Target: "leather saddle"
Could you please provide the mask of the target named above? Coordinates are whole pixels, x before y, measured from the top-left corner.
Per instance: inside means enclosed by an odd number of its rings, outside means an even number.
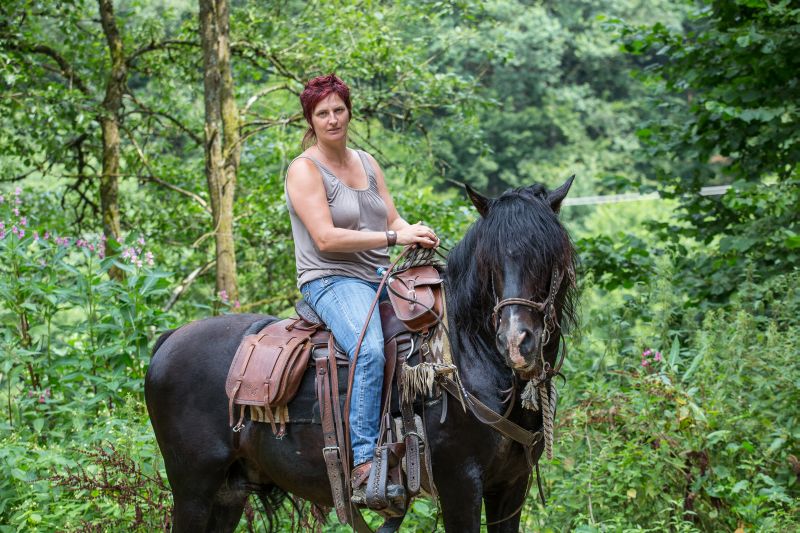
[[[314,366],[314,359],[329,357],[330,345],[334,348],[337,365],[349,366],[349,358],[331,338],[331,332],[307,302],[300,300],[296,305],[297,317],[275,321],[266,325],[257,332],[247,335],[242,339],[230,367],[226,381],[226,391],[229,401],[229,423],[237,432],[243,425],[246,406],[258,408],[259,418],[272,425],[273,432],[282,437],[285,431],[285,425],[288,420],[288,404],[295,397],[304,374],[308,368]],[[384,301],[379,308],[385,343],[384,355],[393,362],[385,366],[384,390],[391,382],[398,337],[405,335],[410,341],[410,334],[403,322],[398,319],[391,305]],[[238,422],[234,425],[234,413],[238,406],[239,413]]]

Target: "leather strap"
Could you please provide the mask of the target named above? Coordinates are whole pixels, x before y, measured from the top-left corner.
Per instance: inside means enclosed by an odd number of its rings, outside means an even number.
[[[411,497],[419,493],[421,484],[420,465],[420,453],[419,444],[422,436],[418,434],[413,412],[412,404],[402,400],[407,396],[403,394],[404,382],[401,375],[401,371],[406,358],[406,354],[397,354],[397,383],[399,395],[405,450],[407,482],[407,488]]]
[[[321,417],[324,443],[323,454],[325,460],[327,472],[331,488],[334,506],[340,523],[348,523],[346,496],[347,488],[344,484],[342,464],[336,440],[336,434],[330,390],[330,383],[328,373],[328,362],[326,358],[315,358],[317,393]]]
[[[464,397],[471,413],[479,420],[510,439],[523,445],[528,450],[532,448],[543,439],[543,431],[539,430],[535,432],[525,429],[507,418],[508,413],[501,415],[494,411],[449,377],[445,376],[440,380],[440,385],[455,398]]]

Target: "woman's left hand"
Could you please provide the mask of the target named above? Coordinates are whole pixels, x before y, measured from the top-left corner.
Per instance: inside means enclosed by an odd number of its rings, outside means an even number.
[[[397,243],[401,245],[406,245],[417,244],[424,248],[433,248],[438,246],[440,241],[433,230],[420,222],[407,226],[397,231]]]

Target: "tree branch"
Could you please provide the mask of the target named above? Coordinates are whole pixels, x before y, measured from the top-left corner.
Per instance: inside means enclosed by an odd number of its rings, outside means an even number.
[[[140,113],[157,117],[163,117],[172,123],[193,140],[198,145],[202,146],[203,142],[202,138],[186,126],[173,116],[163,111],[154,110],[150,108],[137,99],[134,95],[129,92],[127,95],[139,109]]]
[[[173,39],[169,39],[157,42],[152,40],[147,44],[142,46],[133,52],[126,60],[126,64],[131,68],[140,56],[152,51],[165,50],[182,46],[199,47],[201,43],[190,41],[185,41]]]
[[[296,75],[286,68],[278,58],[275,52],[263,49],[246,41],[231,43],[231,50],[233,54],[247,58],[246,52],[251,52],[253,56],[267,60],[275,69],[281,75],[286,78],[294,81],[301,85],[305,85],[305,82]]]
[[[241,113],[241,116],[245,116],[249,111],[252,105],[259,99],[273,92],[280,90],[289,90],[288,86],[284,84],[274,86],[266,87],[257,92],[249,98],[246,104]]]
[[[257,120],[249,122],[241,126],[242,133],[238,144],[243,145],[246,140],[260,132],[275,126],[285,126],[300,121],[303,117],[299,114],[284,119],[274,120]],[[243,130],[250,127],[254,127],[255,128],[245,133]]]
[[[167,182],[155,176],[149,163],[149,162],[130,131],[126,127],[125,131],[128,137],[135,149],[139,158],[148,172],[150,174],[145,178],[167,188],[189,197],[196,201],[208,214],[213,213],[205,200],[197,194]]]
[[[163,309],[164,312],[168,312],[174,305],[180,297],[196,279],[206,273],[216,264],[216,260],[211,260],[211,261],[202,266],[195,269],[176,287],[167,303]]]
[[[90,94],[89,89],[80,77],[75,72],[68,61],[57,51],[52,47],[45,45],[10,41],[7,46],[13,50],[43,55],[49,57],[58,64],[59,71],[62,75],[69,83],[70,87],[74,84],[76,88],[86,95]]]

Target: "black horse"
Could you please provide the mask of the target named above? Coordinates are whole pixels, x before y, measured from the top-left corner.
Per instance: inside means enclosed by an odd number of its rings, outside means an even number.
[[[572,183],[572,178],[551,193],[539,184],[509,191],[494,200],[467,189],[481,216],[449,255],[445,276],[449,326],[453,357],[464,389],[497,413],[504,413],[513,401],[508,420],[533,431],[542,427],[542,414],[523,408],[519,397],[527,379],[555,367],[562,329],[574,323],[575,253],[569,237],[558,218],[558,210]],[[224,384],[231,360],[245,331],[265,316],[239,314],[195,321],[159,338],[145,384],[147,406],[174,495],[174,531],[232,531],[240,519],[248,494],[257,493],[268,510],[274,507],[287,492],[325,507],[333,504],[322,452],[323,440],[320,426],[309,424],[289,424],[285,438],[276,440],[268,424],[247,423],[236,444],[229,424]],[[435,485],[438,490],[445,528],[449,532],[479,532],[482,500],[485,504],[489,531],[517,532],[531,473],[530,460],[537,461],[544,448],[540,441],[529,456],[524,447],[479,420],[472,410],[462,410],[458,401],[451,401],[445,420],[440,422],[442,401],[427,407],[425,420]],[[540,305],[549,299],[552,312]]]

